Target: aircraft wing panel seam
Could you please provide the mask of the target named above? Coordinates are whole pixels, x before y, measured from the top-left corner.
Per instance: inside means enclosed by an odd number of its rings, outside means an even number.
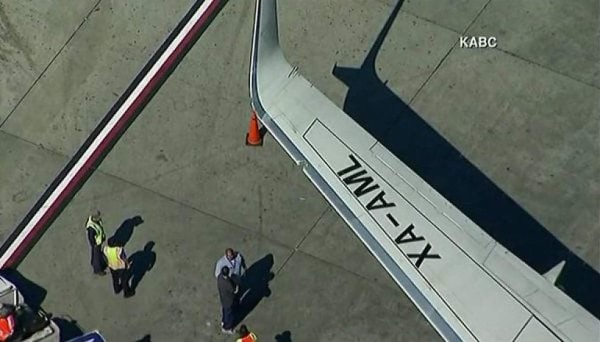
[[[434,223],[429,221],[449,242],[472,262],[476,268],[492,281],[507,294],[514,301],[519,304],[519,307],[524,310],[530,315],[534,314],[531,310],[518,299],[513,292],[495,277],[482,265],[475,260],[459,245]],[[474,335],[470,328],[464,322],[460,315],[449,304],[444,296],[440,294],[436,287],[432,285],[431,281],[417,268],[411,262],[406,254],[400,250],[400,253],[418,275],[433,292],[452,314],[455,318],[463,324],[470,334]],[[307,143],[314,154],[323,161],[327,168],[326,172],[334,176],[335,172],[331,167],[315,146],[305,136],[303,141]],[[394,238],[387,233],[379,224],[375,218],[360,204],[361,212],[365,217],[369,217],[388,239],[392,242]],[[335,137],[339,139],[332,131],[317,118],[313,124],[318,123]],[[415,208],[412,202],[407,200],[411,206],[428,220],[428,218],[417,208]],[[335,181],[348,192],[338,178],[334,177]],[[387,183],[386,179],[373,170],[383,182]],[[348,193],[348,197],[360,202],[352,195]],[[353,149],[346,145],[346,148],[354,153]],[[388,184],[388,186],[396,192],[396,190]],[[345,145],[345,142],[340,140],[340,143]],[[358,157],[362,159],[361,155],[357,154]],[[401,197],[405,197],[401,194],[397,193]],[[308,161],[309,165],[312,162]]]
[[[482,337],[491,335],[486,331],[492,322],[482,323],[472,316],[477,312],[469,301],[461,302],[451,282],[445,285],[444,272],[440,272],[441,278],[436,278],[436,272],[430,275],[458,308],[462,307],[469,326],[464,323],[461,318],[421,272],[400,261],[402,256],[407,257],[403,250],[390,249],[389,235],[348,187],[344,185],[328,163],[311,143],[307,135],[320,117],[331,124],[342,122],[336,129],[341,132],[343,137],[333,134],[339,141],[351,140],[356,149],[345,147],[358,157],[378,146],[376,141],[365,139],[363,131],[356,137],[350,130],[355,128],[343,112],[300,74],[297,67],[290,66],[279,47],[277,28],[277,15],[274,0],[257,0],[250,72],[250,91],[252,104],[263,123],[277,141],[297,164],[302,166],[304,173],[350,227],[362,242],[384,267],[441,335],[448,340],[458,340],[460,336],[467,339],[477,339],[471,329],[478,330]],[[538,325],[521,331],[527,331],[527,336],[540,333],[542,326],[556,337],[561,330],[553,324],[548,324],[548,319],[524,298],[520,297],[504,280],[484,265],[495,248],[484,249],[484,263],[474,260],[467,251],[474,252],[474,247],[468,246],[466,251],[435,224],[426,215],[413,205],[412,199],[421,198],[428,202],[442,214],[441,227],[447,222],[457,225],[456,221],[449,218],[457,213],[440,211],[429,199],[412,185],[411,179],[423,181],[418,175],[411,175],[408,180],[395,173],[394,178],[401,179],[419,195],[409,200],[396,190],[397,183],[391,184],[379,172],[375,171],[378,177],[401,198],[408,203],[436,229],[438,233],[450,242],[446,248],[451,257],[455,252],[451,245],[475,264],[479,270],[485,274],[531,315],[514,320],[507,316],[506,322],[515,323],[507,334],[497,336],[509,337],[519,326],[516,322],[524,322],[526,327],[534,316]],[[309,104],[308,112],[301,113],[301,106],[290,107],[292,100],[303,101],[314,95],[319,95],[318,101]],[[437,202],[439,193],[426,183],[421,187],[417,181],[417,188],[432,193]],[[394,173],[393,169],[372,150],[367,166],[376,158]],[[381,229],[383,234],[370,230],[373,223]],[[491,299],[491,303],[502,303],[503,297]],[[427,265],[422,271],[432,272],[436,270]],[[296,122],[302,130],[295,129],[291,121]],[[317,142],[322,145],[326,139],[322,138]],[[491,240],[492,248],[499,244]],[[367,144],[371,146],[369,150],[363,151]],[[451,210],[453,204],[444,202]],[[327,153],[336,152],[333,146]],[[259,95],[259,89],[267,92]],[[539,291],[544,292],[546,288],[540,287]],[[351,204],[358,201],[356,208]],[[411,213],[403,208],[405,214]],[[514,276],[526,276],[519,273]],[[320,120],[322,126],[329,130]],[[515,305],[514,312],[518,311]]]
[[[487,252],[482,261],[481,264],[484,266],[492,254],[496,245],[497,245],[497,241],[492,241],[489,246],[486,246],[486,248],[489,248],[485,251]]]
[[[385,249],[369,231],[369,230],[352,211],[346,204],[344,200],[340,198],[314,167],[309,163],[304,170],[307,176],[328,201],[336,210],[336,211],[353,230],[361,241],[378,260],[380,263],[403,289],[414,304],[421,308],[421,311],[444,338],[448,341],[462,341],[438,311],[404,271],[394,260]],[[471,337],[476,341],[478,340],[471,333]],[[468,331],[468,328],[463,324],[463,328]],[[431,290],[435,291],[430,285]],[[435,312],[435,316],[431,315]]]
[[[514,338],[512,340],[513,342],[517,340],[518,338],[522,333],[525,329],[529,323],[533,318],[533,315],[531,315],[522,327],[518,332]]]
[[[414,205],[411,201],[407,199],[401,194],[390,184],[386,178],[379,174],[377,170],[372,170],[379,178],[401,197],[405,199],[414,209],[422,215],[457,249],[475,264],[477,268],[493,281],[499,287],[515,301],[519,304],[521,308],[527,311],[529,315],[533,315],[537,319],[546,327],[553,324],[540,312],[528,302],[526,298],[522,298],[515,293],[510,287],[483,264],[477,261],[454,240],[445,233],[438,225],[433,222],[417,208]],[[417,268],[420,277],[426,282],[428,286],[434,290],[436,296],[440,298],[444,304],[453,314],[458,319],[462,322],[461,318],[448,303],[444,297],[440,294],[426,277]],[[327,166],[328,173],[335,174],[335,172],[327,162],[315,146],[304,136],[304,141],[308,144],[310,148]],[[318,123],[337,139],[340,139],[334,132],[317,118],[311,127]],[[365,162],[362,157],[343,141],[339,140],[341,144],[345,145],[346,149],[353,152],[362,160],[364,164],[369,165],[369,163]],[[361,204],[361,208],[381,230],[382,229],[377,222]],[[389,239],[393,239],[385,230],[384,233]],[[494,243],[504,250],[506,249],[497,243]],[[469,327],[465,325],[471,334],[472,333]],[[402,252],[400,253],[406,258],[407,256]],[[339,179],[334,177],[338,183]],[[350,194],[349,197],[356,198]],[[556,337],[556,333],[552,332]],[[535,291],[542,291],[538,289]]]
[[[344,202],[330,187],[298,148],[285,134],[277,124],[264,109],[259,99],[255,97],[251,100],[260,117],[267,118],[262,121],[276,139],[297,164],[304,163],[303,171],[329,202],[355,232],[361,240],[377,258],[390,274],[409,296],[412,302],[417,305],[435,328],[448,341],[457,341],[461,340],[453,329],[449,326],[447,322],[419,289],[374,237],[369,233],[367,228],[363,225],[358,216],[354,215]],[[463,323],[463,329],[466,329],[474,340],[478,341]],[[429,288],[435,291],[429,283]],[[367,241],[369,236],[372,242]],[[310,126],[314,125],[315,121]]]
[[[474,259],[472,258],[471,254],[462,247],[458,245],[454,238],[450,236],[436,223],[431,221],[428,216],[423,213],[421,209],[416,207],[411,199],[407,198],[404,194],[400,193],[387,179],[380,174],[380,171],[372,169],[373,173],[400,197],[406,201],[410,206],[426,220],[461,252],[470,258],[469,259],[483,269],[482,265]],[[373,167],[368,162],[364,161],[364,157],[355,151],[343,141],[339,141],[350,151],[356,154],[363,162],[371,168]],[[305,137],[304,139],[315,153],[327,164],[327,162],[314,146]],[[322,125],[326,129],[335,137],[338,139],[340,138],[334,133],[324,124],[318,119],[314,120]],[[334,175],[335,173],[334,169],[328,168]]]
[[[303,157],[296,159],[295,157],[297,163],[301,160],[306,160],[305,156],[304,156],[301,151],[302,147],[293,142],[293,138],[291,139],[286,139],[291,144],[295,146],[295,149],[299,151],[299,153],[303,155]],[[447,240],[449,241],[459,249],[467,256],[470,258],[469,253],[466,253],[461,247],[457,245],[453,238],[451,238],[444,233],[446,232],[440,231],[443,235],[445,235]],[[412,205],[412,201],[409,201],[405,198],[412,206],[416,210],[423,216],[435,227],[439,230],[439,229],[438,225],[434,223],[429,220],[426,215],[423,215],[418,208],[416,208]],[[435,291],[437,296],[442,299],[446,307],[450,307],[443,297],[436,291]],[[492,277],[492,279],[506,291],[510,294],[510,291],[499,283],[498,282],[496,278]],[[476,263],[475,264],[479,266],[480,270],[484,271],[484,273],[487,273],[485,269],[475,260],[471,261]],[[274,122],[283,118],[283,116],[279,115],[278,114],[278,119],[271,117],[271,119]],[[433,288],[432,284],[427,280],[426,280],[428,287]],[[277,127],[280,132],[285,135],[284,131],[282,131],[278,124]],[[383,181],[387,183],[387,182],[383,176],[379,175],[378,175]],[[311,128],[318,119],[317,119],[312,122],[311,122],[310,126]],[[305,131],[303,135],[304,139],[307,132],[311,129],[310,128]],[[294,135],[298,136],[298,134],[297,130],[291,135],[293,136]],[[339,137],[332,132],[331,132],[337,139],[341,139]],[[315,147],[311,145],[312,151],[316,151]],[[360,219],[362,215],[356,215],[354,216]],[[388,182],[388,186],[392,189],[394,188]],[[345,147],[352,151],[354,150],[352,149],[347,146]],[[319,121],[319,123],[325,127],[326,127],[323,123]],[[282,140],[278,137],[276,137],[278,141]],[[402,194],[398,193],[399,196],[404,197]],[[455,316],[460,319],[458,315],[454,313]],[[286,148],[286,150],[290,151],[292,149]],[[282,112],[279,107],[278,111]],[[406,259],[406,255],[403,254],[403,255]],[[518,303],[522,304],[519,300]],[[290,153],[288,154],[292,155],[294,154]],[[389,234],[387,238],[390,238]],[[424,275],[420,275],[421,278]],[[318,150],[316,153],[318,154]],[[515,299],[513,295],[513,299]],[[490,276],[490,274],[487,275]],[[266,109],[265,112],[266,114]]]
[[[377,153],[377,151],[388,150],[380,144],[375,144],[370,150],[376,158],[379,161],[387,168],[389,172],[396,176],[406,185],[426,200],[434,210],[441,213],[454,224],[457,229],[464,233],[485,249],[485,246],[489,245],[494,240],[479,227],[470,220],[467,216],[460,212],[456,212],[456,210],[448,200],[435,191],[430,185],[425,182],[401,161],[394,156],[396,164],[403,168],[400,172],[394,168],[384,157],[380,155],[382,152]],[[458,216],[464,221],[464,225],[459,224],[453,216]],[[424,195],[422,189],[425,189],[432,194],[429,197]],[[468,227],[463,226],[468,225]]]
[[[267,122],[267,127],[280,143],[292,157],[298,164],[302,161],[308,162],[304,169],[311,167],[312,169],[312,164],[310,163],[302,152],[302,147],[295,143],[294,144],[293,138],[289,139],[285,132],[280,128],[275,119],[268,114],[265,110],[262,116],[268,118],[265,122]],[[323,126],[327,127],[317,119],[314,119],[307,128],[301,136],[297,132],[293,135],[304,138],[303,140],[308,143],[313,152],[319,155],[319,153],[315,147],[311,145],[309,141],[306,138],[306,133],[314,126],[317,121]],[[460,317],[452,310],[450,305],[446,301],[435,289],[429,281],[422,275],[420,275],[426,282],[429,288],[433,289],[437,297],[441,299],[444,304],[453,314],[457,319],[462,321]],[[511,291],[506,288],[494,277],[492,277],[495,281],[499,285],[507,292],[512,295]],[[360,221],[361,217],[366,217],[365,212],[360,212],[364,215],[359,215],[353,214],[354,218]],[[445,236],[451,242],[458,248],[462,250],[460,246],[456,245],[456,243],[451,237]],[[286,141],[290,144],[293,145],[294,149],[285,148],[286,144],[284,141]],[[479,263],[473,260],[479,267],[482,270],[486,273],[489,273]],[[297,154],[303,157],[294,158],[294,150],[299,152]],[[385,182],[388,182],[381,175],[377,175]],[[532,313],[530,309],[525,306],[526,309],[531,313]],[[338,139],[340,138],[332,132],[333,135]],[[469,254],[464,251],[461,251],[468,256]],[[436,227],[439,229],[436,224],[430,222]],[[347,146],[350,151],[354,151],[352,149]],[[522,306],[524,304],[517,300]],[[334,172],[333,170],[329,169],[330,172]],[[387,238],[391,238],[389,234]],[[471,330],[465,326],[467,330]],[[279,136],[284,134],[284,137]],[[513,294],[513,299],[516,299]],[[420,212],[416,207],[415,209]],[[326,160],[324,164],[327,164]],[[403,197],[401,193],[399,195]],[[407,256],[403,254],[405,258]],[[392,188],[391,185],[387,184]],[[442,234],[445,235],[443,231]],[[262,105],[258,104],[262,107]],[[269,124],[272,123],[273,125]]]

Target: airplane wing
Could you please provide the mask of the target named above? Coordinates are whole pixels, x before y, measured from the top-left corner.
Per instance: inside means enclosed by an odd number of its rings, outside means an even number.
[[[426,183],[304,78],[287,62],[279,45],[276,0],[257,0],[253,37],[250,72],[250,94],[253,108],[266,128],[297,164],[301,165],[307,176],[445,340],[454,341],[598,341],[600,322],[573,300],[553,285],[561,265],[547,277],[540,275],[498,243]]]

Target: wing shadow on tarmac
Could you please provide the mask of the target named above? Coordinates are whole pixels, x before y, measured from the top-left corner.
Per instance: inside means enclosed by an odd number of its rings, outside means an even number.
[[[455,148],[430,126],[400,98],[377,76],[375,63],[377,55],[391,26],[402,6],[403,0],[396,5],[362,64],[359,68],[333,66],[332,74],[348,87],[343,110],[416,173],[501,244],[542,275],[563,260],[567,263],[555,284],[594,315],[600,319],[600,291],[589,291],[600,287],[600,274],[573,253],[471,163]]]
[[[273,254],[269,254],[252,264],[246,271],[241,281],[239,292],[242,294],[240,301],[240,309],[237,315],[235,326],[242,322],[247,315],[257,306],[262,299],[270,296],[271,292],[269,288],[269,283],[274,277],[272,270],[274,263]]]

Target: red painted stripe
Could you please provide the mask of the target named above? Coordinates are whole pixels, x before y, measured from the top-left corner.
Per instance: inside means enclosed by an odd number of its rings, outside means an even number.
[[[221,1],[217,0],[211,4],[180,43],[173,51],[135,100],[94,152],[48,209],[36,225],[24,239],[7,261],[3,268],[11,267],[27,249],[34,239],[47,224],[69,196],[73,193],[92,166],[104,152],[117,138],[143,103],[147,100],[149,96],[160,82],[165,74],[173,65],[207,22],[209,18],[218,7]]]

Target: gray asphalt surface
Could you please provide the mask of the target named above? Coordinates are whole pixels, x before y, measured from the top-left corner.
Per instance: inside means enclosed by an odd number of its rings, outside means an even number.
[[[273,279],[256,285],[265,295],[244,321],[265,341],[391,341],[440,340],[437,334],[270,136],[261,148],[247,148],[243,142],[249,116],[248,70],[254,2],[230,1],[89,180],[18,268],[22,275],[41,287],[43,308],[58,315],[70,315],[83,330],[99,329],[110,341],[136,341],[149,334],[152,341],[230,341],[218,329],[220,310],[212,271],[216,260],[229,245],[243,252],[257,280],[273,273]],[[335,65],[359,68],[397,1],[385,0],[281,1],[279,6],[281,42],[286,55],[312,83],[381,140],[420,175],[500,241],[522,254],[541,273],[568,255],[576,265],[579,258],[600,271],[600,221],[598,215],[600,192],[600,149],[598,144],[600,84],[597,1],[437,0],[405,1],[383,42],[373,65],[346,85],[332,74]],[[0,4],[0,238],[6,238],[86,138],[187,9],[190,2],[181,0],[160,1],[48,0],[43,2],[3,0]],[[145,222],[134,229],[126,248],[130,255],[142,251],[147,242],[154,241],[153,253],[137,254],[156,263],[142,278],[135,297],[127,300],[112,294],[110,279],[92,276],[83,224],[92,208],[101,209],[109,236],[127,219],[139,214]],[[499,40],[496,49],[462,49],[458,45],[460,35],[491,35]],[[556,247],[559,240],[570,252]]]

